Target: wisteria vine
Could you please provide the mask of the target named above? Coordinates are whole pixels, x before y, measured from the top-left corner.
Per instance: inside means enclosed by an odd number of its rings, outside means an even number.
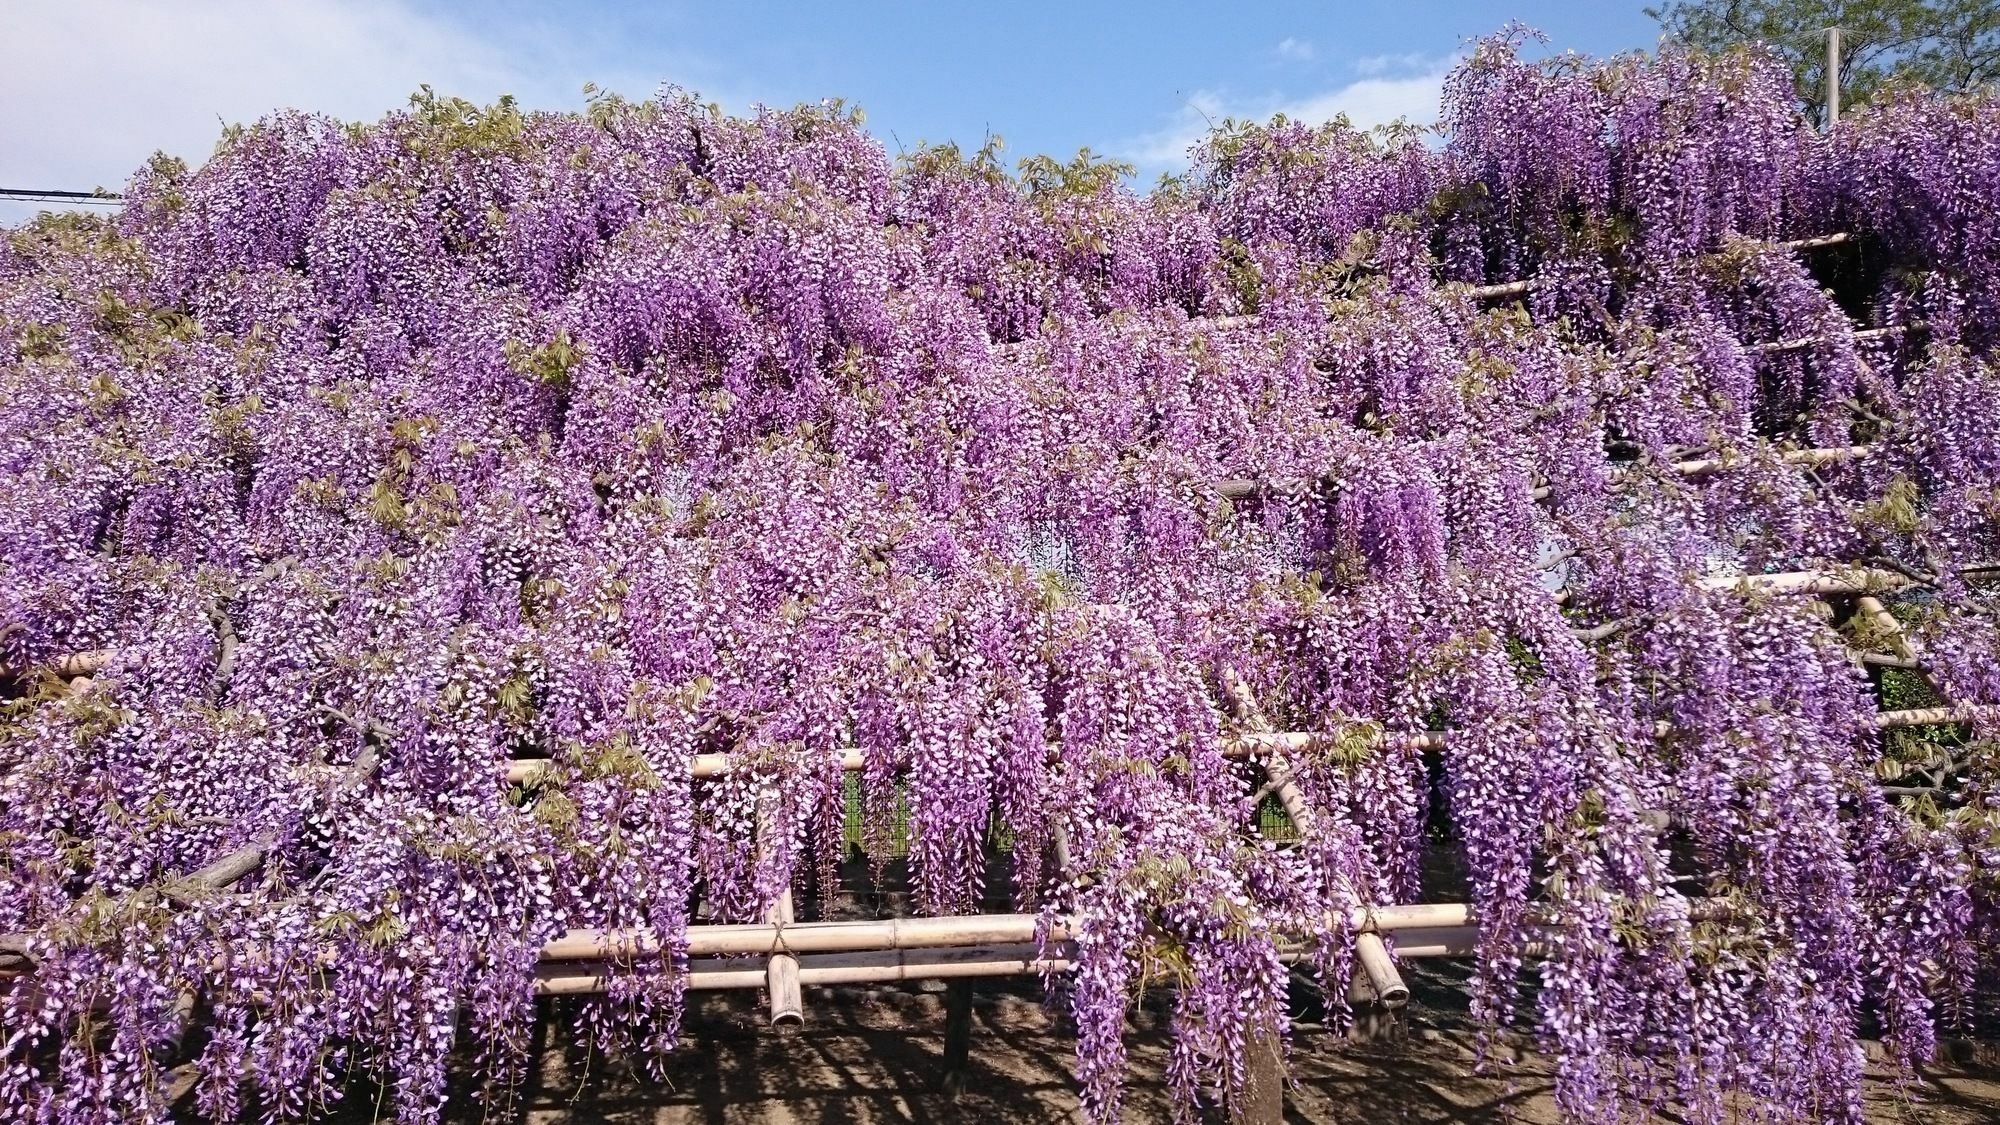
[[[2000,913],[2000,761],[1978,720],[1884,733],[1885,706],[2000,705],[2000,603],[1983,577],[2000,558],[2000,101],[1900,93],[1818,135],[1799,119],[1784,72],[1759,55],[1526,59],[1515,31],[1480,43],[1447,84],[1440,134],[1230,122],[1199,144],[1182,179],[1136,195],[1113,166],[927,147],[894,162],[839,103],[727,117],[681,91],[554,115],[431,95],[369,126],[288,112],[231,132],[201,169],[155,159],[116,218],[43,217],[0,242],[0,970],[0,1113],[25,1122],[164,1120],[176,1108],[310,1120],[361,1078],[382,1082],[401,1120],[436,1121],[469,1047],[479,1096],[503,1110],[526,1073],[540,949],[573,928],[652,933],[578,1018],[590,1041],[655,1066],[678,1043],[693,921],[761,921],[788,889],[808,917],[838,892],[850,752],[860,752],[864,851],[885,862],[889,821],[906,810],[913,907],[927,915],[974,912],[996,886],[1075,933],[1075,971],[1049,982],[1075,1020],[1083,1101],[1097,1120],[1119,1119],[1126,1015],[1143,987],[1173,986],[1175,1105],[1239,1096],[1251,1044],[1284,1039],[1288,961],[1303,944],[1333,1007],[1344,1010],[1357,912],[1442,898],[1426,856],[1452,855],[1480,926],[1472,1006],[1489,1027],[1529,1021],[1558,1061],[1560,1105],[1578,1119],[1671,1103],[1717,1122],[1745,1095],[1771,1120],[1859,1120],[1864,1034],[1919,1064],[1993,967]],[[1315,733],[1287,765],[1312,815],[1295,847],[1256,836],[1255,764],[1226,750],[1252,724]],[[1885,610],[1732,586],[1717,576],[1841,567],[1892,575]],[[519,758],[548,762],[529,784],[502,781]],[[721,753],[730,771],[696,781],[696,756]]]

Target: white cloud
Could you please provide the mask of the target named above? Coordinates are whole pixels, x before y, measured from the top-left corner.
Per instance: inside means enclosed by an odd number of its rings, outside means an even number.
[[[1419,53],[1385,54],[1368,56],[1358,59],[1354,65],[1355,72],[1363,76],[1377,76],[1389,73],[1408,73],[1428,70],[1436,67],[1440,61],[1437,57]]]
[[[542,28],[519,28],[511,40],[490,26],[478,32],[418,11],[404,0],[177,0],[172,5],[135,0],[9,0],[0,38],[0,186],[80,190],[102,186],[116,191],[156,149],[198,163],[210,154],[224,122],[250,122],[282,106],[310,109],[346,119],[371,120],[402,105],[421,84],[481,102],[509,92],[535,108],[575,105],[586,78],[641,96],[653,92],[653,78],[633,85],[627,76],[577,71],[577,55]],[[20,222],[39,208],[0,201],[0,223]]]
[[[1225,118],[1264,120],[1281,113],[1292,119],[1319,125],[1343,113],[1356,128],[1366,130],[1402,119],[1423,127],[1436,122],[1443,85],[1457,56],[1382,56],[1362,60],[1355,69],[1364,76],[1337,87],[1297,98],[1276,93],[1257,97],[1235,96],[1223,91],[1201,90],[1189,97],[1163,128],[1108,147],[1110,151],[1138,165],[1143,181],[1160,173],[1186,168],[1188,150]]]
[[[1274,49],[1275,55],[1282,60],[1303,62],[1313,60],[1316,56],[1316,48],[1312,41],[1288,37],[1278,43]]]

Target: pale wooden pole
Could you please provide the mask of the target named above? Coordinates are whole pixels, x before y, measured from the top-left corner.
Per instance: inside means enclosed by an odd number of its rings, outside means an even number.
[[[777,1027],[797,1027],[803,1023],[803,1008],[798,956],[784,946],[785,930],[794,923],[793,894],[789,885],[782,890],[766,913],[766,921],[775,931],[774,948],[767,960],[766,985],[769,997],[769,1017],[771,1025]],[[758,799],[758,850],[767,858],[775,846],[782,846],[776,838],[773,818],[764,804],[775,797],[762,793]]]
[[[1837,122],[1840,114],[1840,100],[1839,80],[1841,61],[1841,29],[1836,26],[1827,29],[1826,81],[1825,85],[1826,111],[1825,125],[1829,131]]]

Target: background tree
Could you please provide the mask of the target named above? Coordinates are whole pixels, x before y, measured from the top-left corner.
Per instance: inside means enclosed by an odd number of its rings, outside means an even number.
[[[1912,79],[1939,90],[1961,92],[2000,82],[2000,4],[1990,0],[1676,0],[1645,10],[1673,37],[1697,48],[1716,51],[1751,42],[1767,43],[1791,65],[1801,103],[1814,123],[1823,123],[1825,114],[1825,28],[1841,27],[1843,44],[1840,84],[1843,105],[1866,103],[1890,79]]]

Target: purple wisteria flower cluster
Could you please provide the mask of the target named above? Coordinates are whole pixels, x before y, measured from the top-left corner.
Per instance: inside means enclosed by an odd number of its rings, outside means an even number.
[[[1027,162],[930,146],[894,162],[837,102],[731,118],[680,91],[558,115],[434,96],[367,126],[289,112],[231,132],[201,169],[155,159],[116,218],[43,217],[0,243],[0,1117],[47,1122],[321,1114],[359,1079],[381,1082],[399,1120],[435,1122],[470,1056],[480,1096],[505,1113],[528,1068],[540,949],[570,929],[648,930],[658,951],[612,963],[576,1034],[654,1064],[678,1043],[692,919],[762,921],[787,890],[809,918],[838,890],[851,755],[871,826],[906,812],[913,906],[928,915],[974,912],[993,886],[1072,928],[1076,968],[1049,983],[1075,1022],[1084,1105],[1098,1121],[1119,1119],[1126,1015],[1145,986],[1172,986],[1175,1048],[1167,1077],[1183,1113],[1243,1089],[1247,1044],[1279,1040],[1298,949],[1343,1011],[1359,911],[1444,899],[1426,855],[1456,856],[1478,923],[1474,1012],[1536,1027],[1559,1064],[1562,1108],[1580,1119],[1677,1104],[1691,1120],[1859,1121],[1864,1033],[1916,1065],[2000,958],[2000,759],[1973,718],[1917,733],[1877,729],[1885,705],[2000,705],[2000,602],[1982,578],[2000,547],[2000,102],[1899,94],[1819,135],[1801,122],[1784,72],[1759,56],[1524,60],[1515,33],[1484,41],[1448,82],[1440,136],[1231,122],[1197,146],[1187,177],[1139,195],[1105,162]],[[1287,765],[1312,816],[1294,847],[1258,838],[1258,764],[1231,750],[1255,724],[1304,733]],[[1899,577],[1882,610],[1715,582],[1714,577],[1860,565]],[[520,758],[549,763],[530,783],[503,780]]]

